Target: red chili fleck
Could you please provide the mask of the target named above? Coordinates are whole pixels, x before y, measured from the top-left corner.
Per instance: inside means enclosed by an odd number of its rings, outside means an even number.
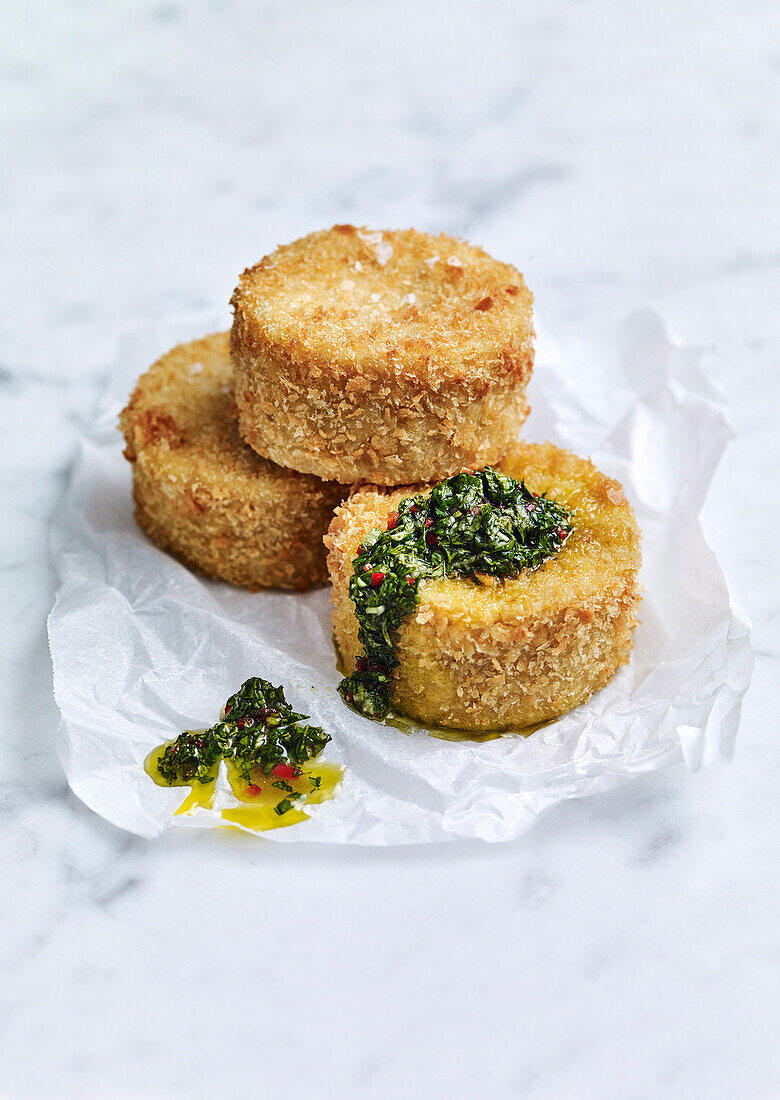
[[[433,521],[431,517],[427,517],[425,520],[425,527],[426,529],[430,528],[433,524]]]
[[[224,709],[224,716],[226,717],[231,711],[233,709],[231,705],[226,705]]]
[[[558,537],[562,539],[562,540],[566,538],[570,532],[561,527],[560,526],[557,530]]]
[[[539,495],[538,493],[531,491],[531,495],[535,497],[538,497]]]
[[[259,785],[251,784],[246,788],[246,792],[248,795],[255,796],[262,792],[262,789]]]
[[[350,692],[346,694],[346,701],[350,704],[354,702],[354,697],[353,693]]]
[[[371,571],[371,567],[369,564],[365,564],[363,568],[364,573],[365,572],[369,572]]]
[[[366,659],[363,657],[357,657],[356,660],[356,671],[364,671],[366,667]]]
[[[416,504],[411,506],[409,510],[411,515],[412,514],[417,514],[418,510],[419,510],[417,505]]]
[[[397,525],[398,521],[398,512],[394,511],[388,515],[387,524],[387,529],[390,530],[394,529]]]
[[[371,582],[372,586],[379,586],[385,578],[385,573],[380,571],[374,571],[371,575]]]
[[[437,540],[436,534],[433,532],[429,532],[426,536],[426,541],[427,545],[432,547],[436,544]]]
[[[273,774],[279,778],[287,780],[290,779],[295,778],[301,774],[301,769],[289,764],[277,764],[273,769]]]
[[[407,582],[409,586],[413,586],[415,582],[414,577],[408,574],[407,578]]]

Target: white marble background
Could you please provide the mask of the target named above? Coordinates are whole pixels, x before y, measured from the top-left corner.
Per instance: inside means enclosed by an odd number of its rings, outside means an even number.
[[[780,1096],[778,972],[778,522],[778,217],[780,18],[768,2],[331,2],[3,0],[0,10],[0,384],[2,672],[0,683],[0,1096],[57,1098],[302,1097],[759,1100]],[[733,765],[704,775],[670,770],[603,797],[565,804],[518,843],[491,847],[468,843],[395,850],[330,850],[176,831],[151,844],[126,836],[95,817],[69,794],[51,745],[56,719],[43,624],[54,590],[45,548],[48,520],[122,332],[159,317],[213,310],[223,312],[238,271],[278,243],[318,226],[343,220],[444,230],[468,236],[524,269],[548,332],[565,339],[596,319],[651,302],[687,342],[716,342],[736,433],[708,510],[711,536],[754,620],[757,665]]]

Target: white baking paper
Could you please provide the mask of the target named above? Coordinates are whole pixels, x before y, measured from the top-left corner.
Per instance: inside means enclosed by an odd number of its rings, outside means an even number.
[[[222,703],[249,676],[258,675],[284,687],[292,704],[333,736],[325,756],[346,766],[343,784],[335,799],[310,808],[310,820],[260,835],[276,842],[313,841],[383,845],[430,842],[462,837],[507,841],[526,830],[541,812],[565,799],[605,791],[628,777],[684,760],[691,769],[730,756],[752,664],[747,623],[702,532],[699,513],[730,432],[719,395],[713,387],[708,352],[673,345],[655,313],[641,312],[576,345],[558,349],[541,341],[530,391],[533,412],[524,430],[526,437],[571,448],[623,483],[642,527],[645,595],[631,663],[593,700],[528,738],[509,736],[482,743],[442,741],[420,730],[409,733],[356,716],[341,702],[330,625],[329,591],[248,593],[195,575],[154,547],[137,529],[132,514],[129,468],[115,420],[137,376],[168,345],[218,326],[162,325],[125,343],[94,427],[81,444],[71,482],[55,519],[51,551],[62,582],[49,621],[56,698],[62,714],[57,743],[69,785],[93,811],[131,833],[151,838],[169,827],[212,827],[223,823],[217,811],[173,817],[186,791],[157,787],[145,774],[142,761],[153,747],[184,729],[213,724]],[[233,800],[220,784],[216,808]]]

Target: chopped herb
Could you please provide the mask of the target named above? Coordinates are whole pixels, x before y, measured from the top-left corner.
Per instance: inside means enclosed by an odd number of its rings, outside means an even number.
[[[523,569],[535,569],[558,550],[571,532],[570,513],[560,505],[527,489],[525,483],[487,467],[474,473],[464,471],[437,484],[429,494],[406,497],[388,517],[386,530],[375,528],[366,534],[355,558],[348,591],[355,606],[359,639],[365,654],[356,660],[356,671],[342,681],[338,689],[348,705],[371,719],[382,719],[389,711],[392,673],[399,663],[395,652],[396,634],[404,618],[413,613],[419,601],[418,587],[421,579],[452,575],[471,578],[478,585],[480,574],[501,578],[517,576]]]
[[[320,727],[301,725],[306,716],[294,712],[288,703],[281,687],[275,687],[263,679],[254,677],[247,680],[225,705],[222,719],[207,731],[185,731],[167,747],[158,762],[159,774],[169,783],[210,782],[214,780],[213,767],[221,759],[234,759],[244,780],[250,783],[252,771],[269,775],[282,765],[281,775],[300,775],[300,765],[317,756],[331,739]],[[284,785],[285,790],[292,791],[291,787]]]
[[[275,808],[275,813],[281,816],[293,808],[293,803],[288,797],[278,803]]]
[[[283,780],[279,780],[272,783],[272,787],[280,789],[290,794],[294,794],[294,788],[290,784]]]
[[[322,780],[322,776],[309,776],[310,783],[313,788],[318,789],[320,788]]]

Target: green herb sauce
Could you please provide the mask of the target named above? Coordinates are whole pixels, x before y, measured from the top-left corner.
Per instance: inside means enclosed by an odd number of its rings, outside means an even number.
[[[406,497],[388,517],[386,530],[375,528],[366,535],[354,561],[348,590],[356,610],[359,639],[365,654],[357,659],[355,672],[343,680],[338,688],[345,701],[358,712],[372,719],[384,718],[390,707],[392,672],[399,664],[395,651],[396,633],[404,618],[413,613],[419,601],[419,580],[449,576],[467,577],[479,584],[479,574],[500,578],[516,577],[523,569],[534,569],[556,552],[571,532],[571,514],[556,502],[530,492],[523,483],[488,467],[476,472],[462,472],[436,485],[430,494]]]
[[[290,811],[300,793],[287,782],[302,776],[301,766],[320,754],[331,738],[321,728],[299,724],[307,717],[294,712],[286,700],[283,689],[257,677],[249,678],[226,702],[221,720],[209,729],[183,732],[156,757],[156,771],[167,785],[214,783],[218,763],[222,759],[231,762],[241,778],[252,787],[261,776],[275,776],[273,786],[286,795],[275,804],[275,813],[282,815]],[[320,787],[319,777],[308,776],[313,791]]]

